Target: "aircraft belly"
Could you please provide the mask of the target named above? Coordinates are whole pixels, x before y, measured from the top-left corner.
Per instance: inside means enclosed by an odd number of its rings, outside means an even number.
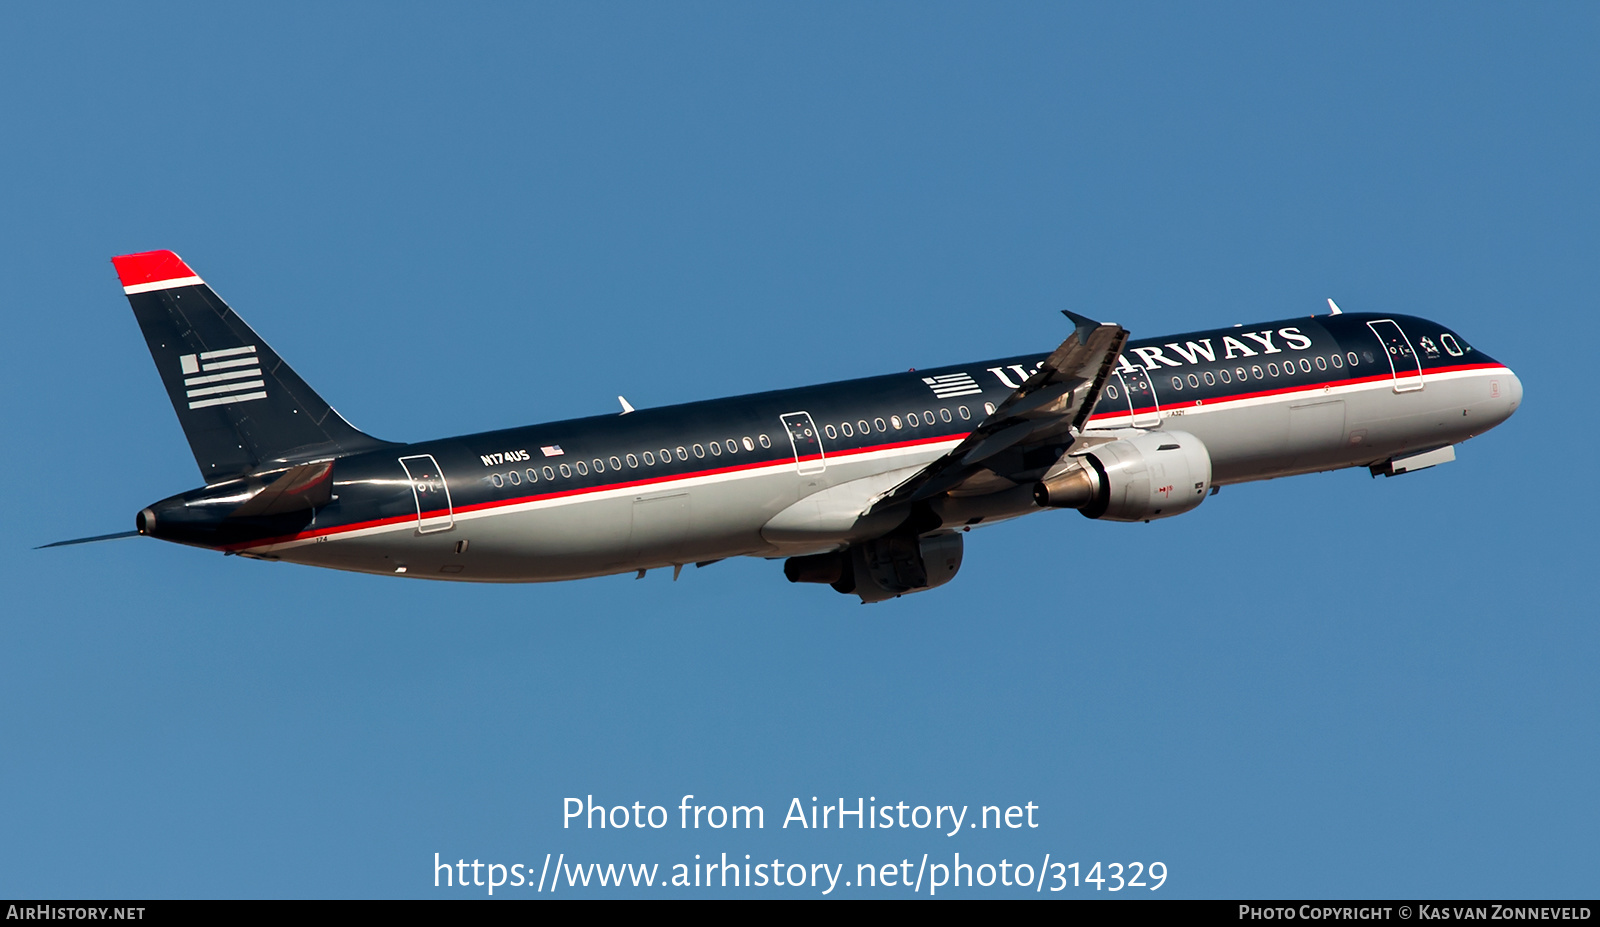
[[[1201,439],[1212,456],[1213,480],[1220,485],[1367,464],[1399,453],[1459,443],[1504,419],[1502,404],[1486,403],[1492,389],[1488,375],[1456,378],[1430,378],[1425,389],[1396,393],[1387,381],[1329,395],[1301,395],[1270,404],[1186,409],[1165,418],[1163,429],[1189,431]],[[1481,408],[1475,416],[1474,402]]]
[[[589,577],[743,555],[768,555],[776,552],[760,535],[761,525],[795,499],[803,487],[817,484],[824,474],[801,478],[791,469],[744,474],[734,479],[633,492],[461,514],[451,530],[418,534],[413,525],[285,547],[271,552],[284,560],[365,572],[391,574],[404,565],[407,577],[490,582],[540,582]]]
[[[918,472],[923,465],[919,464],[845,480],[807,495],[774,516],[761,529],[762,536],[785,553],[808,553],[833,547],[845,542],[875,536],[893,528],[904,515],[890,512],[862,515],[878,498]]]
[[[1424,389],[1397,394],[1387,389],[1363,395],[1360,403],[1352,402],[1350,407],[1351,435],[1364,431],[1362,442],[1367,448],[1359,455],[1362,461],[1381,459],[1396,453],[1457,443],[1491,426],[1471,413],[1474,406],[1482,407],[1489,396],[1489,376],[1453,378],[1429,378]]]
[[[1216,407],[1208,409],[1185,410],[1182,414],[1169,415],[1163,422],[1162,430],[1191,432],[1202,441],[1211,457],[1213,481],[1218,484],[1251,480],[1288,467],[1294,455],[1289,440],[1290,426],[1287,402],[1249,407]]]

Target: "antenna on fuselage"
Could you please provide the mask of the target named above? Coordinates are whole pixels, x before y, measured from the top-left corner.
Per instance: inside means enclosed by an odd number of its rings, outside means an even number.
[[[617,398],[622,408],[621,414],[625,415],[634,412],[635,408],[622,396],[619,395]]]
[[[1328,298],[1327,302],[1331,310],[1331,315],[1338,315],[1342,314],[1342,310],[1337,305],[1332,298]]]

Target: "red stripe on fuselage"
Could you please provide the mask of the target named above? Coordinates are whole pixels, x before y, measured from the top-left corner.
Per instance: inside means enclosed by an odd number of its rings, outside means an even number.
[[[485,510],[609,491],[649,486],[729,473],[795,465],[795,459],[783,458],[677,474],[541,493],[478,503],[449,510],[439,509],[421,514],[423,519]],[[1361,377],[1238,393],[1209,399],[1168,403],[1161,407],[1166,409],[1205,407],[1257,398],[1318,391],[1330,388],[1394,380],[1393,374],[1384,373]],[[418,521],[420,516],[408,514],[388,518],[328,527],[269,539],[237,543],[219,548],[225,550],[242,550]],[[798,462],[843,458],[909,447],[963,440],[971,433],[957,433],[804,456]],[[1499,363],[1467,364],[1424,370],[1424,375],[1475,370],[1510,370]],[[1131,413],[1120,411],[1092,415],[1090,421],[1127,417]],[[1134,415],[1156,411],[1154,407],[1132,410]]]
[[[767,468],[797,466],[796,458],[787,458],[754,462],[677,474],[673,474],[528,495],[424,512],[421,518],[442,517],[529,503],[596,493],[657,485],[716,475]],[[240,550],[310,539],[378,527],[416,522],[420,519],[415,513],[406,515],[330,527],[267,539],[236,543],[218,548],[224,550]],[[801,457],[797,462],[845,458],[870,453],[962,440],[968,433],[958,433],[948,435],[927,437],[860,448],[846,449]]]
[[[1310,392],[1346,386],[1395,380],[1393,373],[1380,373],[1367,376],[1228,394],[1212,398],[1193,400],[1175,400],[1161,403],[1160,409],[1184,409],[1209,406],[1258,398],[1284,395],[1299,392]],[[1425,380],[1428,375],[1475,370],[1509,369],[1498,363],[1466,364],[1435,368],[1424,369],[1421,378]],[[1127,416],[1131,413],[1120,410],[1113,412],[1099,413],[1091,416],[1091,421]],[[1156,412],[1158,407],[1148,406],[1132,410],[1131,414],[1136,415]],[[1402,375],[1402,379],[1417,379],[1417,374]]]

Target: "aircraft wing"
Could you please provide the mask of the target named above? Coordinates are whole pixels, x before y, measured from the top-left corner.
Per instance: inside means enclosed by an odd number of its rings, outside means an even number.
[[[1077,439],[1110,376],[1130,333],[1115,323],[1101,323],[1063,311],[1075,324],[1075,330],[1016,391],[1000,404],[962,443],[899,485],[873,505],[873,511],[922,501],[952,490],[983,492],[986,485],[1004,489],[1016,484],[1006,478],[1053,464],[1059,452],[1051,453],[1043,464],[1028,460],[1028,450],[1070,447]],[[994,486],[998,476],[1003,486]]]

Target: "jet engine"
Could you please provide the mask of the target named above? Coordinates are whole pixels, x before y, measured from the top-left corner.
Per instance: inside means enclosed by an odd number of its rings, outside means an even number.
[[[1170,517],[1195,509],[1204,499],[1211,486],[1211,462],[1205,445],[1194,435],[1184,432],[1156,431],[1102,445],[1079,457],[1067,458],[1034,486],[1034,499],[1042,507],[1075,508],[1088,518],[1131,522]]]
[[[963,555],[963,539],[961,534],[949,533],[927,536],[893,535],[853,545],[844,550],[787,559],[784,573],[791,582],[827,583],[840,593],[858,595],[864,604],[928,590],[949,582],[959,570]]]

